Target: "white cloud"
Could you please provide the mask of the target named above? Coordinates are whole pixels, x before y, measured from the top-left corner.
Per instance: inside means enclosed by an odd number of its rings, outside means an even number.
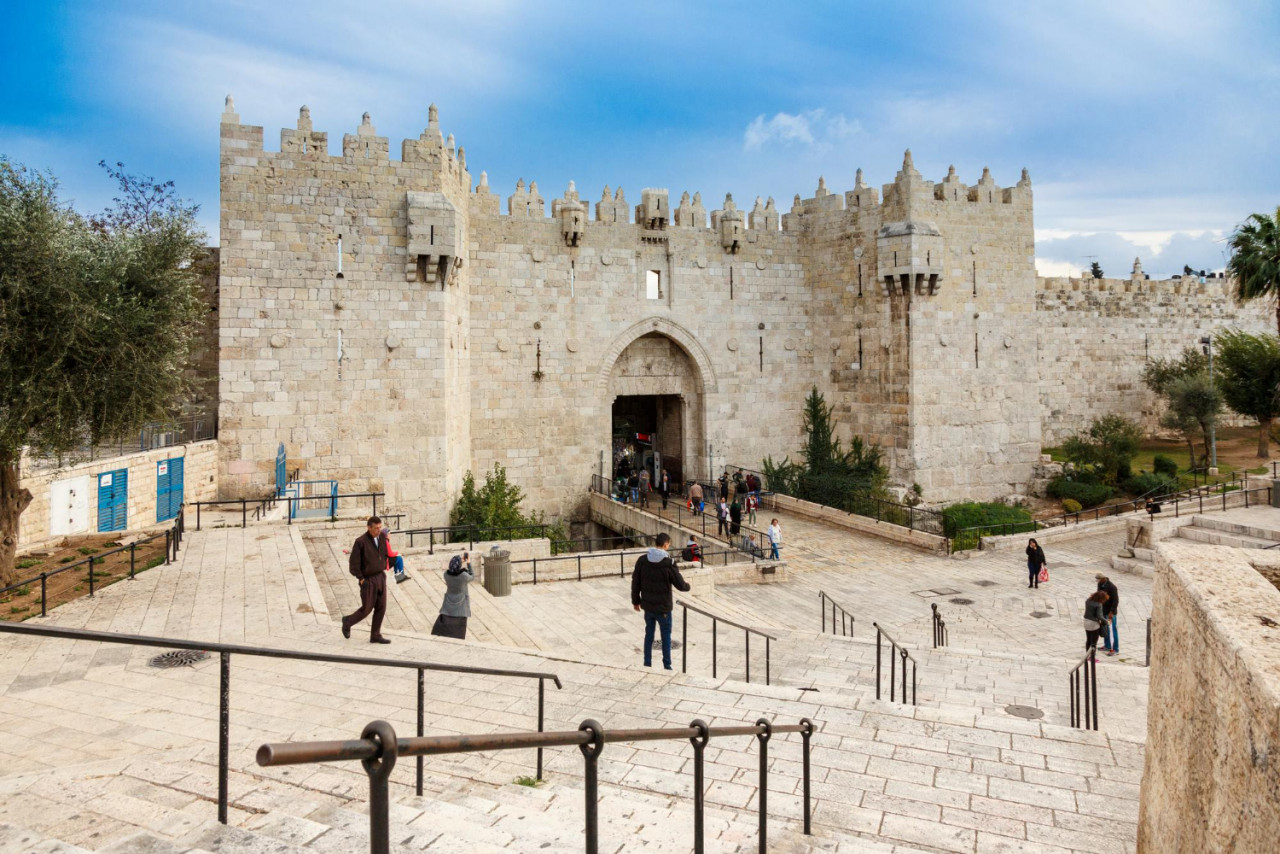
[[[764,114],[759,115],[749,124],[744,133],[743,146],[746,151],[759,150],[770,144],[795,145],[824,147],[859,134],[863,130],[859,123],[840,114],[828,115],[824,109],[820,108],[794,114],[779,112],[767,120]]]

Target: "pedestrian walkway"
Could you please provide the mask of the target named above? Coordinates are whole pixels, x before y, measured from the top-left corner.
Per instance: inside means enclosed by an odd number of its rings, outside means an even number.
[[[420,630],[439,603],[438,573],[423,559],[391,593],[397,604],[384,629],[394,645],[380,648],[340,637],[336,620],[357,603],[353,585],[344,589],[341,549],[284,527],[217,530],[190,535],[178,563],[55,610],[51,624],[359,654],[364,651],[459,664],[556,671],[566,686],[547,695],[547,729],[572,728],[589,716],[611,727],[676,726],[699,716],[715,724],[811,718],[820,724],[814,743],[815,840],[799,837],[799,741],[780,737],[770,748],[771,851],[1134,851],[1142,742],[1120,730],[1088,733],[1058,726],[1048,692],[1037,696],[1033,680],[1062,668],[1080,621],[1068,615],[1034,618],[1023,609],[1079,602],[1103,546],[1050,554],[1053,592],[1018,590],[1019,569],[1008,557],[950,560],[784,519],[795,574],[786,584],[723,586],[698,606],[778,635],[770,651],[774,685],[761,684],[762,649],[752,643],[752,683],[746,684],[741,634],[721,627],[717,637],[719,676],[710,676],[710,627],[690,614],[688,673],[652,671],[639,667],[640,623],[622,578],[517,586],[511,597],[495,599],[473,586],[472,641],[433,639]],[[154,651],[77,642],[0,638],[0,823],[0,838],[54,840],[96,851],[360,851],[367,785],[357,763],[261,770],[251,757],[260,742],[354,737],[373,718],[412,733],[417,701],[412,675],[347,666],[259,659],[236,660],[232,678],[232,828],[212,826],[217,724],[217,661],[164,671],[146,666]],[[511,783],[533,769],[531,752],[433,757],[428,764],[429,800],[411,797],[409,768],[394,774],[395,838],[403,851],[576,850],[581,843],[581,757],[568,749],[547,754],[548,784],[534,791]],[[601,761],[603,838],[611,851],[670,851],[689,847],[690,750],[681,741],[610,746]],[[530,683],[431,673],[427,698],[428,732],[445,734],[531,728],[537,697]],[[754,851],[757,762],[753,739],[708,750],[709,851]],[[876,700],[865,678],[874,649],[873,618],[920,648],[927,642],[929,602],[974,597],[974,605],[943,604],[954,629],[951,652],[916,651],[929,704],[912,707]],[[819,635],[817,589],[826,589],[857,614],[853,641]],[[999,693],[1040,704],[1047,717],[1029,721],[998,711]],[[1126,583],[1121,599],[1139,620],[1150,592]],[[1105,690],[1127,666],[1108,661],[1098,677]],[[995,625],[1003,649],[982,643]]]

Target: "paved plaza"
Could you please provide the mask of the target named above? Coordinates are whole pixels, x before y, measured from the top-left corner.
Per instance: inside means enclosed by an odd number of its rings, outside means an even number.
[[[778,735],[770,749],[770,851],[1133,852],[1148,693],[1142,632],[1151,607],[1150,579],[1118,572],[1124,656],[1099,660],[1101,732],[1074,730],[1067,725],[1067,673],[1082,652],[1081,603],[1124,539],[1115,531],[1048,549],[1051,583],[1028,591],[1020,553],[976,552],[964,561],[784,516],[789,576],[781,583],[718,585],[714,595],[688,599],[702,609],[772,634],[767,687],[763,644],[754,638],[748,684],[742,633],[722,625],[717,632],[717,675],[712,677],[710,620],[690,613],[672,674],[640,667],[641,618],[630,608],[628,582],[616,577],[517,585],[509,598],[492,598],[475,584],[468,642],[429,637],[442,592],[446,551],[406,550],[411,580],[393,587],[385,631],[393,646],[371,647],[363,624],[344,642],[336,621],[358,602],[344,553],[359,528],[272,524],[191,533],[177,562],[53,611],[48,625],[558,673],[565,687],[547,690],[547,730],[572,729],[591,716],[610,728],[753,722],[762,715],[786,724],[807,716],[819,723],[812,753],[815,837],[801,836],[799,737]],[[217,659],[166,671],[146,665],[157,650],[9,636],[0,643],[0,849],[48,852],[358,851],[365,845],[367,781],[358,763],[260,769],[252,756],[262,742],[355,738],[367,721],[382,718],[411,735],[417,702],[412,672],[243,657],[232,660],[230,825],[216,824]],[[535,789],[512,784],[535,766],[531,751],[432,757],[427,763],[427,798],[413,798],[411,760],[393,774],[393,836],[402,851],[581,850],[582,761],[576,749],[547,751],[547,783]],[[602,851],[674,851],[691,847],[691,750],[683,741],[610,745],[600,760]],[[524,680],[428,673],[427,734],[470,733],[535,727],[536,686]],[[756,851],[757,752],[753,738],[707,748],[708,851]],[[916,707],[875,699],[875,621],[911,650],[918,662]],[[819,590],[855,613],[852,637],[821,635]],[[929,605],[937,602],[949,625],[950,647],[930,649]],[[1030,721],[1005,712],[1012,704],[1034,707],[1044,716]]]

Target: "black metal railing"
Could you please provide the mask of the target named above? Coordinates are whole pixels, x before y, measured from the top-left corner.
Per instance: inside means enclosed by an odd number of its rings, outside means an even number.
[[[953,549],[982,548],[982,538],[1043,531],[1131,512],[1148,510],[1148,503],[1155,506],[1152,515],[1168,513],[1171,507],[1175,519],[1183,512],[1225,511],[1234,501],[1245,507],[1269,504],[1271,499],[1271,486],[1247,487],[1247,479],[1237,482],[1233,480],[1213,484],[1207,487],[1151,498],[1136,499],[1038,520],[991,524],[961,529],[953,538]]]
[[[1096,667],[1096,644],[1088,649],[1083,659],[1068,673],[1070,701],[1070,726],[1077,728],[1098,730],[1097,672]]]
[[[650,500],[646,506],[631,503],[628,489],[599,475],[592,475],[590,491],[627,505],[638,511],[650,514],[687,530],[699,531],[703,538],[723,543],[734,549],[755,554],[764,559],[772,559],[771,548],[767,532],[738,523],[739,533],[733,534],[731,521],[725,525],[730,529],[723,533],[713,500],[703,500],[707,508],[701,513],[685,508],[686,498],[676,497],[667,508],[662,508],[660,500]],[[755,537],[755,547],[749,545],[748,537]],[[779,560],[782,547],[779,543]],[[708,518],[711,526],[708,530]]]
[[[1150,667],[1151,661],[1152,639],[1152,618],[1146,618],[1145,633],[1145,662],[1143,666]]]
[[[57,638],[169,649],[192,650],[218,654],[220,659],[219,702],[219,766],[218,821],[227,824],[230,715],[230,664],[232,654],[258,657],[417,670],[417,733],[423,735],[425,716],[425,672],[430,671],[531,679],[538,679],[538,733],[544,730],[544,689],[546,680],[552,681],[558,689],[562,687],[559,677],[551,673],[485,668],[398,659],[361,657],[178,639],[0,622],[0,631],[46,638]],[[423,764],[419,759],[415,790],[420,797],[423,792]],[[537,753],[537,779],[543,779],[543,756],[540,747]]]
[[[889,657],[890,663],[889,685],[890,689],[890,700],[907,704],[907,688],[908,664],[910,664],[910,705],[916,705],[917,663],[907,650],[899,644],[877,623],[872,622],[877,631],[876,644],[876,699],[882,699],[882,639],[888,640],[890,647]],[[897,667],[900,658],[901,664],[901,700],[896,697],[895,690],[897,683]]]
[[[945,621],[940,614],[937,603],[931,603],[933,638],[933,648],[946,647],[948,644],[948,631]]]
[[[294,505],[305,506],[306,502],[329,504],[336,508],[338,501],[352,499],[371,499],[371,515],[377,516],[378,499],[386,497],[384,492],[362,492],[308,497],[272,495],[255,499],[247,498],[188,502],[189,506],[196,507],[196,531],[201,530],[203,508],[231,507],[240,509],[241,523],[240,527],[247,527],[251,510],[255,521],[259,520],[279,503],[285,503],[287,524],[292,526]],[[396,516],[397,521],[402,516]]]
[[[810,499],[802,499],[784,492],[774,490],[760,492],[761,507],[778,508],[777,496],[810,503],[869,519],[873,519],[878,523],[895,525],[915,531],[947,537],[944,515],[939,511],[904,504],[853,490],[841,491],[831,499],[840,503],[827,503]],[[752,473],[767,483],[763,474],[737,466],[727,467],[745,474]]]
[[[218,434],[217,411],[207,413],[170,422],[156,422],[145,425],[135,434],[95,444],[85,440],[74,450],[60,455],[32,458],[28,464],[31,469],[59,468],[84,462],[109,459],[126,455],[202,441],[216,439]]]
[[[615,553],[618,559],[618,577],[625,577],[627,568],[627,559],[647,554],[647,549],[630,551],[624,550],[614,553],[611,549],[600,552],[584,552],[567,555],[531,558],[510,561],[510,566],[531,566],[532,578],[527,581],[513,577],[512,584],[526,583],[539,584],[538,568],[540,564],[545,568],[549,565],[572,563],[576,566],[576,580],[605,577],[613,577],[614,573],[611,568],[607,570],[589,567],[586,573],[583,572],[582,560],[601,562],[612,559]],[[732,558],[745,564],[742,552],[735,550],[703,551],[701,565],[708,566],[716,565],[718,557],[720,565],[728,566]],[[541,581],[556,581],[573,579],[572,575],[567,577],[559,575],[549,579],[545,577]],[[693,562],[680,562],[686,567]]]
[[[547,538],[549,532],[557,527],[540,523],[514,526],[490,526],[472,525],[438,526],[410,529],[397,532],[400,536],[409,536],[409,548],[416,547],[416,540],[424,537],[428,539],[429,554],[434,554],[435,544],[443,545],[468,543],[468,550],[474,549],[475,542],[512,541],[526,539]]]
[[[762,716],[753,726],[712,727],[699,719],[685,727],[607,730],[594,719],[583,720],[577,730],[545,733],[505,732],[491,734],[400,738],[386,721],[373,721],[365,727],[359,740],[261,745],[257,753],[257,763],[262,767],[360,760],[369,778],[370,854],[390,854],[389,779],[399,757],[438,755],[487,751],[574,746],[578,747],[584,759],[584,841],[586,854],[599,854],[599,819],[598,762],[605,744],[688,739],[694,750],[694,854],[704,853],[704,750],[712,739],[751,736],[758,740],[759,766],[758,802],[759,824],[759,853],[767,852],[767,807],[770,739],[777,734],[800,733],[802,740],[803,833],[811,836],[810,741],[815,728],[812,721],[804,717],[798,725],[775,725]]]
[[[822,631],[825,635],[827,628],[827,606],[830,605],[831,615],[830,625],[832,634],[844,636],[848,636],[852,634],[854,615],[838,604],[826,592],[820,591],[819,596],[821,605],[820,609],[822,613]],[[839,630],[837,630],[837,614],[839,618]]]
[[[73,562],[49,571],[45,571],[16,582],[0,589],[2,595],[39,582],[41,590],[40,601],[41,617],[47,616],[48,578],[87,566],[89,571],[87,579],[90,598],[96,595],[95,565],[103,563],[106,558],[125,552],[129,552],[129,580],[133,580],[137,572],[137,548],[163,538],[165,542],[164,564],[168,565],[177,559],[185,531],[183,507],[181,505],[172,525],[162,532],[88,557],[84,560]]]
[[[745,646],[745,681],[751,683],[751,663],[750,638],[753,634],[763,638],[765,642],[765,659],[766,685],[771,684],[771,641],[777,641],[776,637],[756,629],[731,621],[683,601],[677,603],[682,609],[681,646],[681,673],[687,673],[687,652],[690,645],[688,638],[688,612],[691,611],[712,619],[712,660],[713,678],[718,677],[718,624],[723,623],[744,632]]]

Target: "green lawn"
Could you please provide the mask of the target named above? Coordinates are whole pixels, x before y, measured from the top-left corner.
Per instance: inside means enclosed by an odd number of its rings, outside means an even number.
[[[1162,454],[1172,459],[1177,463],[1183,485],[1189,487],[1193,484],[1193,477],[1182,473],[1188,471],[1190,455],[1184,445],[1181,449],[1172,446],[1168,441],[1150,440],[1143,443],[1138,454],[1131,463],[1134,474],[1144,471],[1154,471],[1153,459],[1156,454]],[[1210,482],[1219,482],[1227,481],[1243,470],[1238,467],[1220,460],[1219,465],[1219,475]],[[1043,453],[1051,455],[1053,461],[1066,462],[1066,458],[1059,447],[1043,448]],[[1243,469],[1250,474],[1265,474],[1271,470],[1268,465],[1261,465],[1255,468]],[[1199,482],[1204,482],[1202,477]]]

